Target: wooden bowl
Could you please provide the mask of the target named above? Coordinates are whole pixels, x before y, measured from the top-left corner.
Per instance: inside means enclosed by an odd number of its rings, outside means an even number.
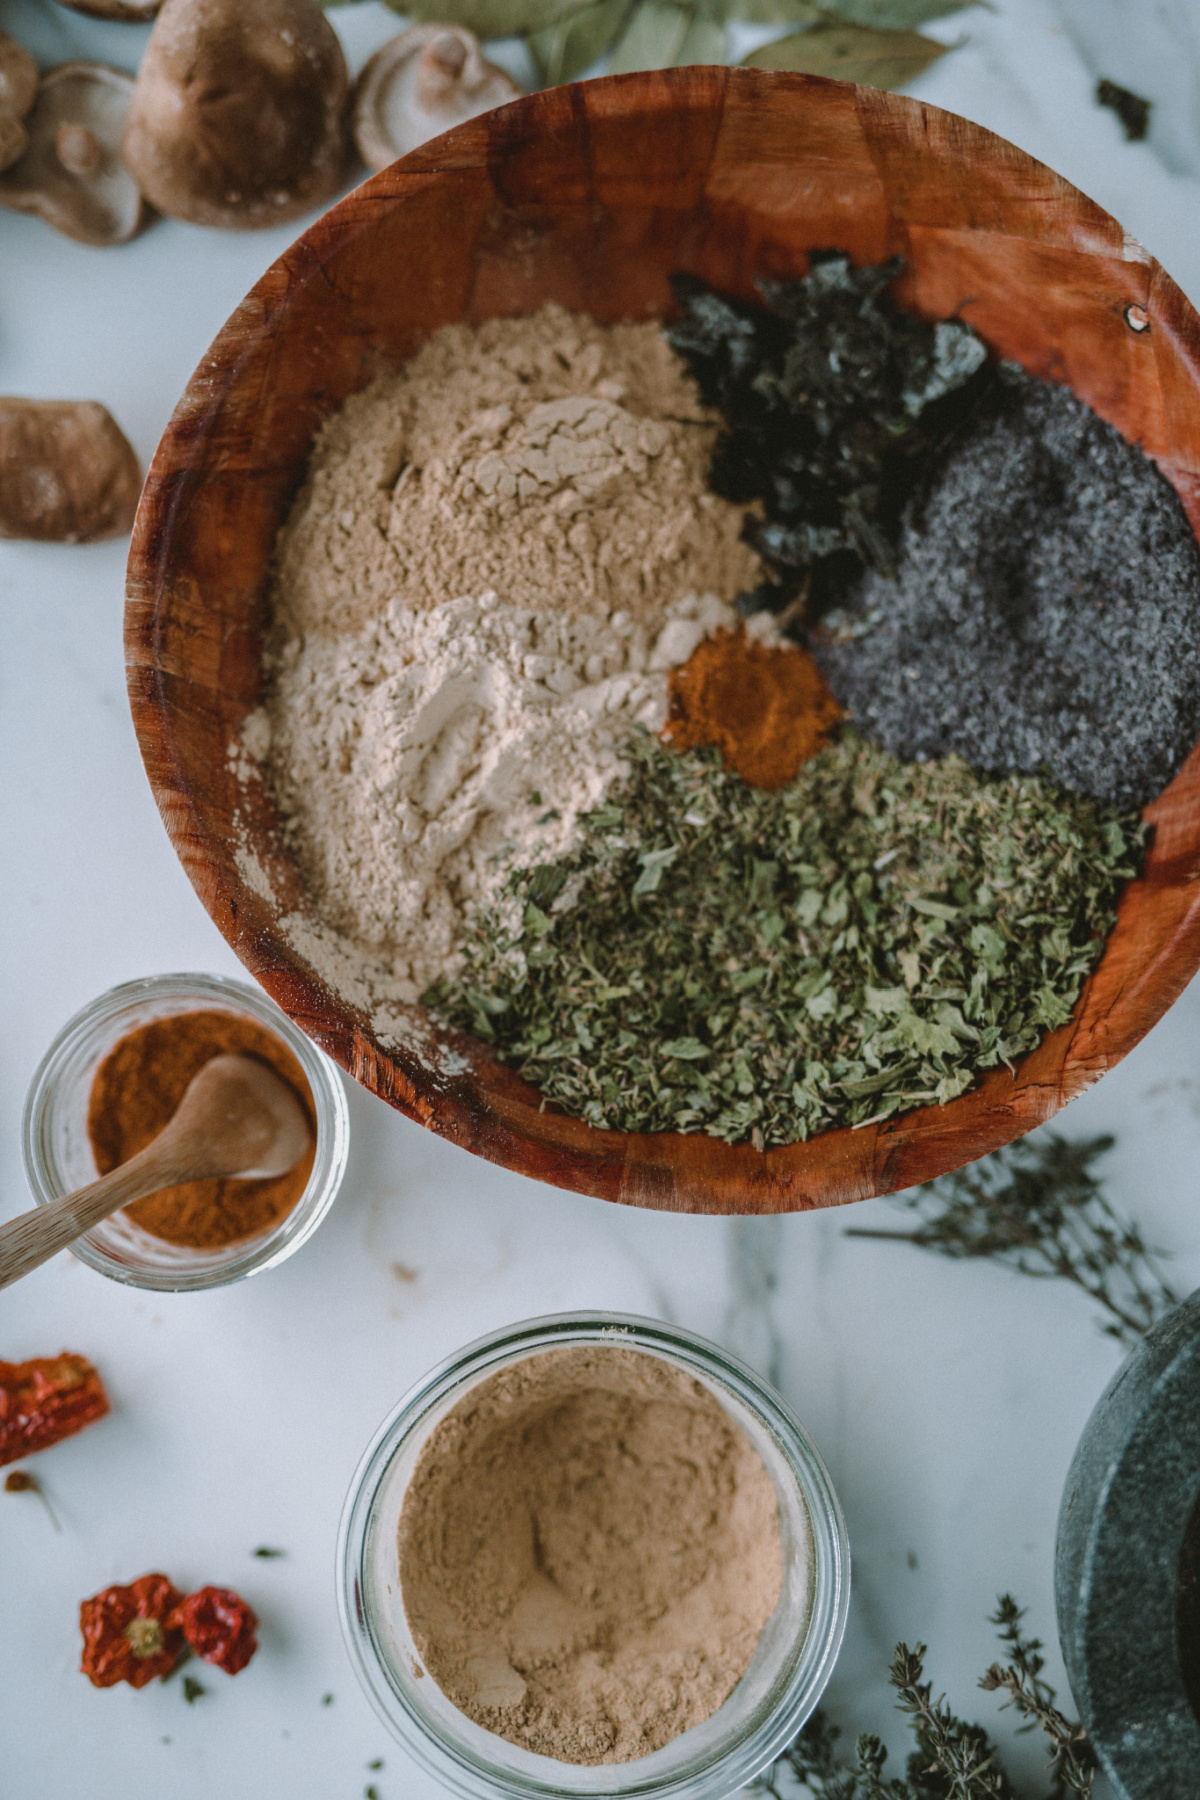
[[[277,912],[310,906],[261,781],[243,782],[229,755],[245,715],[259,701],[269,555],[320,422],[379,371],[402,364],[442,324],[533,312],[551,299],[606,322],[668,314],[670,273],[689,269],[719,288],[752,298],[754,278],[802,275],[810,248],[841,247],[860,263],[904,255],[903,301],[933,319],[960,313],[997,353],[1070,388],[1156,459],[1200,527],[1200,319],[1155,261],[1091,200],[1010,144],[955,116],[895,95],[807,77],[712,67],[623,76],[536,94],[457,128],[368,181],[321,218],[264,276],[224,328],[193,378],[158,449],[141,502],[129,563],[126,639],[131,707],[148,774],[171,839],[202,901],[241,960],[297,1023],[373,1093],[468,1150],[547,1182],[628,1204],[699,1213],[767,1213],[836,1204],[903,1188],[977,1158],[1043,1122],[1116,1063],[1174,1002],[1200,961],[1200,749],[1146,815],[1156,828],[1144,875],[1125,890],[1114,932],[1069,1024],[1047,1036],[1014,1072],[994,1070],[952,1104],[762,1152],[699,1135],[611,1133],[539,1108],[539,1095],[474,1040],[440,1029],[416,1006],[410,1047],[386,1049],[363,1014],[333,995],[280,931]]]

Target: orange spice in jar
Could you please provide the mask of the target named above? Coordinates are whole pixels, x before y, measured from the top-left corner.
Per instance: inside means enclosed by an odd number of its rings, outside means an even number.
[[[719,748],[726,762],[747,784],[764,789],[778,789],[794,779],[801,766],[827,744],[830,732],[843,716],[814,659],[802,648],[788,644],[768,645],[742,631],[719,631],[702,641],[684,665],[671,673],[668,720],[662,737],[675,750],[709,746]]]
[[[89,1099],[87,1129],[99,1175],[107,1174],[146,1147],[168,1124],[194,1075],[215,1056],[232,1053],[249,1054],[268,1064],[295,1090],[313,1128],[313,1142],[301,1160],[282,1176],[257,1179],[218,1178],[189,1182],[160,1190],[124,1208],[126,1216],[149,1233],[174,1244],[199,1249],[214,1249],[270,1230],[290,1212],[305,1191],[315,1157],[315,1120],[310,1089],[300,1064],[287,1047],[268,1030],[243,1017],[214,1009],[163,1016],[122,1036],[96,1070]]]

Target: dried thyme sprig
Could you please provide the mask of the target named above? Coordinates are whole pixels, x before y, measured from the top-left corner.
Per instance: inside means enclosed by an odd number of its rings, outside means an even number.
[[[514,872],[500,904],[477,913],[467,931],[464,977],[432,988],[425,998],[452,1023],[485,1038],[554,1104],[603,1128],[697,1131],[762,1147],[956,1098],[981,1070],[1021,1056],[1067,1018],[1112,926],[1120,884],[1141,865],[1141,822],[1030,778],[983,778],[958,759],[906,765],[848,732],[777,792],[750,788],[706,750],[676,755],[645,735],[628,745],[629,779],[583,822],[584,841],[563,859]]]
[[[1006,1691],[1010,1697],[1001,1705],[1014,1706],[1029,1722],[1027,1730],[1039,1725],[1049,1740],[1054,1781],[1051,1800],[1064,1800],[1069,1794],[1090,1795],[1097,1767],[1095,1756],[1081,1723],[1068,1721],[1055,1705],[1055,1691],[1042,1677],[1044,1662],[1041,1639],[1026,1639],[1019,1624],[1025,1613],[1010,1595],[1002,1595],[990,1622],[996,1625],[1008,1653],[1008,1662],[992,1664],[978,1683],[985,1691]]]
[[[877,1737],[863,1734],[857,1741],[854,1766],[841,1763],[836,1750],[839,1731],[819,1709],[776,1763],[752,1785],[751,1791],[786,1800],[783,1778],[787,1775],[818,1800],[1023,1800],[1001,1763],[998,1751],[982,1726],[960,1720],[924,1679],[925,1646],[899,1644],[888,1677],[897,1694],[897,1707],[908,1719],[916,1741],[904,1777],[884,1775],[889,1751]],[[1040,1725],[1048,1738],[1054,1784],[1047,1800],[1066,1800],[1069,1795],[1091,1796],[1096,1770],[1095,1759],[1082,1727],[1068,1720],[1055,1706],[1055,1691],[1041,1677],[1040,1641],[1024,1639],[1018,1624],[1024,1613],[1007,1594],[992,1617],[1009,1652],[1010,1662],[993,1664],[978,1684],[986,1691],[1005,1690],[1033,1725]]]
[[[998,1753],[983,1727],[957,1719],[942,1696],[933,1700],[931,1684],[923,1681],[925,1645],[918,1643],[912,1651],[904,1644],[897,1645],[888,1677],[897,1694],[897,1707],[909,1718],[918,1746],[908,1759],[908,1780],[915,1795],[952,1800],[1017,1800],[1016,1792],[998,1760]],[[870,1740],[880,1774],[888,1752],[876,1740]],[[859,1755],[862,1760],[864,1742],[860,1738]],[[868,1785],[870,1800],[876,1799]],[[878,1792],[886,1792],[881,1783]]]
[[[1112,1136],[1072,1141],[1050,1133],[1043,1139],[1024,1139],[964,1168],[899,1197],[899,1204],[919,1214],[922,1223],[909,1233],[851,1227],[845,1235],[908,1242],[956,1258],[990,1258],[1027,1275],[1067,1279],[1091,1296],[1109,1315],[1103,1331],[1130,1347],[1179,1299],[1164,1279],[1136,1224],[1117,1214],[1091,1166],[1113,1146]]]

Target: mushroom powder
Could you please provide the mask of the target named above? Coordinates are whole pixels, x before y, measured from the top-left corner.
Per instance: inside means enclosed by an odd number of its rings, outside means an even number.
[[[401,1591],[408,1624],[429,1672],[450,1700],[478,1724],[536,1753],[574,1764],[616,1764],[649,1754],[716,1711],[744,1674],[783,1590],[783,1554],[776,1492],[758,1451],[706,1387],[656,1356],[616,1346],[550,1349],[492,1374],[469,1391],[436,1426],[421,1452],[401,1508],[398,1532]]]
[[[579,814],[595,808],[624,769],[621,748],[638,725],[658,731],[666,720],[668,675],[712,629],[737,623],[730,601],[761,574],[758,558],[741,540],[742,509],[708,492],[704,476],[717,428],[655,323],[606,327],[550,306],[534,317],[441,330],[399,374],[376,381],[326,423],[278,544],[266,707],[250,716],[243,743],[269,769],[290,842],[333,948],[305,939],[305,948],[341,992],[363,983],[375,1005],[411,1001],[458,965],[465,908],[495,895],[512,866],[560,853],[576,840]]]

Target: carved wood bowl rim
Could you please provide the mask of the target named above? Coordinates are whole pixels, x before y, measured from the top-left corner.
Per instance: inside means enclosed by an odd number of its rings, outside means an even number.
[[[377,368],[398,360],[379,351],[379,335],[402,326],[358,316],[388,235],[421,244],[426,289],[393,281],[396,308],[426,306],[411,346],[444,318],[528,311],[548,297],[616,318],[609,263],[625,237],[642,245],[622,272],[636,317],[660,315],[669,301],[654,247],[675,232],[670,254],[712,281],[747,292],[753,275],[798,273],[836,219],[857,261],[903,252],[909,303],[935,317],[962,308],[998,352],[1067,383],[1154,455],[1200,526],[1200,321],[1171,279],[1099,207],[1031,157],[969,122],[906,98],[807,77],[707,68],[618,77],[533,95],[454,130],[366,182],[323,216],[268,270],[216,339],[177,407],[149,471],[129,557],[126,645],[130,703],[147,772],[167,830],[198,895],[239,958],[290,1017],[362,1084],[413,1119],[479,1155],[552,1184],[624,1203],[694,1213],[769,1213],[830,1205],[898,1190],[971,1161],[1042,1123],[1124,1056],[1175,1000],[1200,962],[1200,746],[1146,814],[1155,828],[1145,873],[1123,893],[1117,924],[1071,1018],[1012,1070],[992,1070],[957,1101],[762,1152],[697,1135],[615,1133],[539,1108],[539,1096],[475,1040],[428,1025],[399,1048],[374,1030],[364,1010],[336,997],[281,929],[262,877],[302,909],[303,894],[261,781],[240,785],[231,746],[258,693],[266,563],[274,527],[298,479],[316,423]],[[582,234],[548,273],[528,273],[556,232]],[[471,264],[451,298],[457,252],[438,232],[470,238]],[[254,789],[252,857],[234,819]],[[1143,308],[1151,329],[1131,330],[1128,307]]]

